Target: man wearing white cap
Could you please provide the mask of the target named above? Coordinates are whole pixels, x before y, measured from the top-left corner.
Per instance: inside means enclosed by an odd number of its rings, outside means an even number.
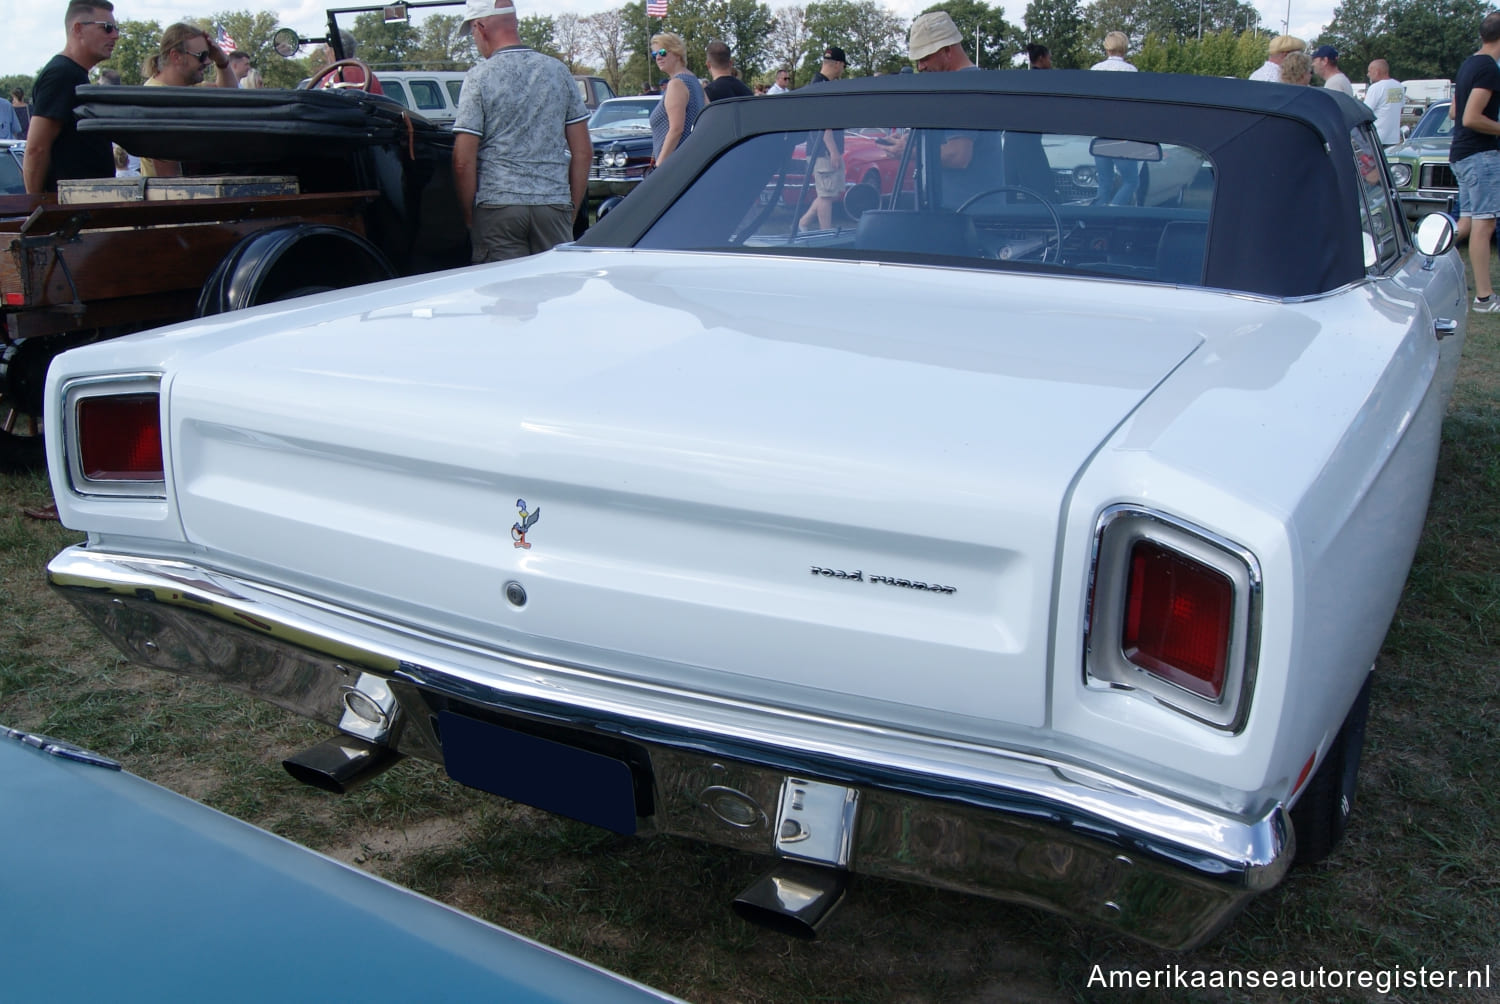
[[[456,189],[471,237],[473,263],[499,261],[538,253],[572,239],[572,224],[585,199],[592,149],[586,122],[589,114],[565,65],[520,43],[516,11],[509,0],[468,0],[461,26],[471,30],[482,61],[467,72],[455,117],[453,164]]]
[[[961,46],[962,36],[949,14],[944,11],[932,11],[921,15],[913,21],[909,35],[909,55],[919,72],[938,72],[977,69]]]

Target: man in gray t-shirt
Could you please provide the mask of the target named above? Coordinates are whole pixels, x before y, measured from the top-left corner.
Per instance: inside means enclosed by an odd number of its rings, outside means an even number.
[[[473,263],[499,261],[537,253],[572,239],[572,224],[586,196],[592,146],[586,124],[589,114],[565,65],[520,43],[516,12],[509,0],[468,0],[462,25],[471,29],[483,61],[467,72],[455,118],[453,164],[456,189],[471,234]]]

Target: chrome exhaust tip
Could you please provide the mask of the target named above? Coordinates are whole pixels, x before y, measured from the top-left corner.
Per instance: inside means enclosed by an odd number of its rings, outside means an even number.
[[[297,754],[283,761],[283,766],[294,779],[325,791],[342,794],[386,770],[400,759],[402,755],[387,747],[378,745],[353,736],[341,735]]]
[[[824,923],[843,898],[849,873],[841,870],[796,862],[782,862],[763,875],[732,902],[732,909],[744,920],[802,940],[813,940]]]

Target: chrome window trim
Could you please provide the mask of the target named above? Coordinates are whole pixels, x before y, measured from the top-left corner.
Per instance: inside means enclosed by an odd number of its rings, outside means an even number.
[[[78,496],[166,500],[165,476],[166,454],[163,441],[163,479],[102,481],[85,476],[81,463],[81,448],[78,436],[77,408],[82,401],[93,398],[153,394],[157,396],[160,410],[161,373],[130,373],[80,378],[69,381],[60,389],[63,406],[61,419],[70,488]],[[165,420],[163,415],[162,425],[164,441]]]
[[[1167,514],[1136,505],[1122,504],[1104,508],[1096,523],[1084,633],[1084,683],[1091,690],[1124,688],[1216,729],[1236,734],[1243,730],[1250,708],[1258,661],[1263,583],[1259,563],[1249,550],[1217,534]],[[1224,688],[1219,699],[1210,700],[1154,675],[1130,662],[1118,644],[1128,579],[1128,551],[1137,540],[1147,540],[1184,555],[1221,573],[1234,584],[1229,656]]]

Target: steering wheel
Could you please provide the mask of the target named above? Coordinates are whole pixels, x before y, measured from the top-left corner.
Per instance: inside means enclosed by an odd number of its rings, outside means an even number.
[[[1019,185],[1003,185],[982,191],[968,198],[957,207],[955,213],[962,214],[976,203],[992,195],[1011,192],[1024,194],[1042,205],[1048,212],[1051,217],[1055,232],[1055,245],[1060,257],[1064,239],[1061,217],[1056,205],[1034,189]],[[1048,248],[1044,245],[1040,259],[1042,263],[1047,261]]]
[[[332,76],[335,71],[347,67],[353,67],[362,71],[364,77],[363,82],[353,83],[341,83],[333,86],[337,87],[342,86],[352,89],[357,88],[369,93],[373,84],[374,76],[368,65],[360,59],[350,58],[334,62],[324,67],[313,76],[309,81],[306,89],[313,90],[324,86],[324,79]]]

